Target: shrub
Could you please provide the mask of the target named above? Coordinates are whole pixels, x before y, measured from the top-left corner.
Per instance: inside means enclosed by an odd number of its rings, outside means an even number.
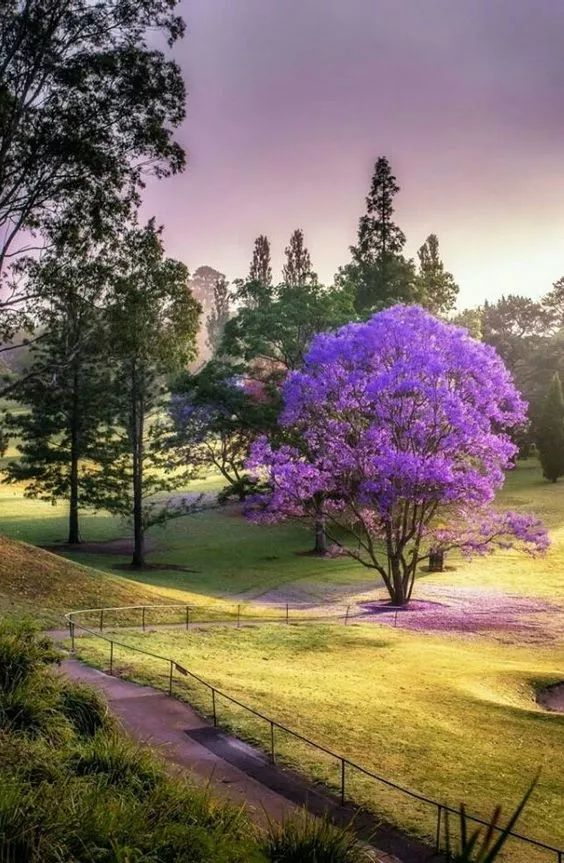
[[[17,734],[21,734],[33,739],[42,738],[54,745],[61,745],[72,738],[72,726],[60,710],[59,695],[56,682],[47,675],[43,678],[35,676],[28,678],[16,688],[0,694],[0,729]]]
[[[452,844],[449,817],[447,811],[445,826],[446,850],[446,859],[452,863],[492,863],[497,860],[506,843],[538,781],[538,776],[530,786],[520,803],[504,827],[500,828],[501,807],[497,806],[489,823],[486,828],[474,827],[467,817],[464,805],[460,806],[459,821],[459,839],[458,848],[454,850]]]
[[[161,767],[149,753],[114,730],[112,733],[100,732],[76,749],[69,761],[69,766],[77,776],[97,775],[104,784],[121,788],[132,788],[136,791],[148,792],[153,789],[163,774]]]
[[[104,698],[93,689],[81,684],[64,681],[60,687],[60,708],[62,713],[70,722],[77,733],[85,737],[92,737],[102,729],[109,729],[113,726],[108,713],[107,703]]]
[[[0,622],[0,693],[12,692],[19,686],[27,681],[38,669],[47,664],[58,661],[59,655],[49,639],[38,636],[33,625],[25,621],[21,622],[8,620]]]
[[[304,863],[308,861],[315,863],[367,863],[371,858],[350,827],[337,827],[324,818],[316,818],[310,815],[304,810],[301,814],[288,818],[280,825],[270,824],[264,846],[268,858],[271,863]]]

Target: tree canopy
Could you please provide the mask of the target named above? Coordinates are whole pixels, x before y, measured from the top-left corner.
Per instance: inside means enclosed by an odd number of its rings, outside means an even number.
[[[331,538],[350,556],[379,573],[394,603],[403,606],[411,596],[418,565],[428,558],[430,550],[457,548],[468,554],[483,554],[497,546],[518,545],[532,553],[546,548],[546,534],[534,516],[494,511],[490,505],[518,451],[507,432],[524,422],[526,407],[495,350],[472,339],[465,331],[438,320],[417,306],[397,306],[378,313],[365,323],[346,325],[335,333],[321,334],[313,341],[302,370],[292,373],[284,386],[281,425],[301,438],[300,446],[260,439],[253,448],[250,466],[270,483],[271,491],[255,500],[249,514],[259,520],[278,520],[289,517],[312,518],[321,504]]]

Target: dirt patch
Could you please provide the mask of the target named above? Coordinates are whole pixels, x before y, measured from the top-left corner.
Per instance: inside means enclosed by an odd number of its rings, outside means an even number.
[[[564,713],[564,682],[562,682],[548,687],[538,694],[537,700],[538,704],[548,710],[556,712]]]
[[[134,566],[130,563],[119,563],[112,566],[113,570],[130,571],[175,571],[189,573],[196,573],[201,572],[178,564],[162,562],[152,562],[150,563],[145,563],[142,567]]]
[[[395,608],[385,600],[364,602],[359,605],[360,612],[355,618],[360,622],[374,621],[411,630],[437,632],[482,633],[518,636],[519,640],[534,641],[553,641],[564,620],[564,609],[559,605],[550,603],[542,599],[505,594],[501,592],[468,588],[445,588],[428,586],[424,598],[412,600],[406,608]]]

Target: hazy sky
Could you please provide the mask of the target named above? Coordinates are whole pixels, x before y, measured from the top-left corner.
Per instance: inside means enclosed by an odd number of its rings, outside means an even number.
[[[183,70],[189,91],[188,116],[179,136],[190,157],[186,174],[150,187],[146,195],[147,209],[166,225],[167,252],[184,260],[192,270],[205,263],[225,272],[229,278],[246,274],[255,235],[265,232],[270,238],[277,267],[293,228],[303,227],[317,273],[329,283],[339,265],[347,262],[376,156],[387,154],[400,184],[396,216],[408,239],[407,251],[412,256],[430,231],[438,234],[445,262],[461,286],[460,306],[472,305],[508,292],[537,296],[564,274],[564,0],[185,0],[181,7],[189,31],[174,53]]]

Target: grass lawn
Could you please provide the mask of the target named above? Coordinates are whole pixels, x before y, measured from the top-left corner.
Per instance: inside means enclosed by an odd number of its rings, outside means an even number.
[[[324,560],[300,553],[311,549],[312,537],[309,529],[297,524],[263,527],[248,523],[240,513],[229,508],[182,517],[148,532],[148,539],[155,547],[147,556],[149,563],[165,562],[188,568],[191,572],[152,569],[142,572],[122,573],[134,583],[147,584],[176,591],[186,591],[199,599],[245,594],[250,599],[281,584],[304,580],[311,584],[311,597],[324,601],[332,584],[355,587],[367,581],[366,573],[348,559]],[[8,537],[40,545],[64,542],[66,537],[66,509],[64,505],[53,506],[41,501],[25,498],[20,487],[2,485],[0,489],[0,533]],[[103,514],[87,514],[81,518],[81,531],[84,539],[90,541],[106,541],[129,535],[129,528],[119,520]],[[127,562],[129,558],[123,555],[65,552],[65,557],[84,565],[115,574],[115,565]],[[214,479],[190,484],[189,492],[217,490],[223,484]]]
[[[422,793],[455,806],[464,798],[471,812],[487,816],[500,801],[506,812],[515,805],[540,766],[543,773],[520,827],[534,837],[564,847],[562,754],[564,750],[564,717],[539,710],[534,701],[535,688],[562,678],[564,645],[522,647],[477,640],[415,634],[377,625],[305,625],[202,629],[189,634],[178,630],[143,634],[120,633],[120,640],[171,657],[242,701],[354,761]],[[348,783],[350,794],[398,824],[432,837],[435,823],[429,810],[397,794],[351,775]],[[338,784],[338,764],[277,731],[277,744],[286,761],[320,779]],[[166,687],[168,670],[164,663],[118,648],[114,654],[118,672]],[[219,699],[221,720],[246,737],[269,747],[269,726]],[[210,712],[209,692],[177,675],[176,692]],[[80,639],[79,650],[90,662],[106,667],[108,646],[96,639]],[[510,860],[531,862],[545,858],[512,846]]]
[[[171,656],[227,691],[354,760],[416,790],[455,805],[464,797],[471,811],[487,816],[498,801],[509,811],[541,765],[542,777],[521,824],[524,832],[564,847],[564,780],[562,776],[564,716],[545,713],[534,704],[534,688],[564,678],[564,635],[549,605],[546,619],[552,628],[545,634],[537,629],[529,643],[517,634],[412,632],[373,623],[359,625],[222,628],[186,634],[180,630],[120,636],[151,650]],[[311,546],[310,532],[298,524],[264,527],[249,524],[230,508],[175,520],[165,529],[150,532],[155,545],[148,560],[180,564],[195,572],[154,571],[116,574],[114,565],[127,559],[120,555],[67,554],[73,563],[55,557],[61,567],[81,563],[104,571],[104,576],[82,567],[62,571],[53,606],[69,608],[92,604],[80,584],[72,594],[67,590],[76,571],[98,580],[98,600],[107,604],[156,601],[217,602],[218,598],[283,599],[285,593],[305,604],[336,599],[350,603],[369,594],[370,574],[347,559],[323,560],[301,554]],[[451,556],[447,573],[421,576],[415,596],[432,598],[441,589],[482,591],[487,603],[489,591],[539,599],[564,607],[564,485],[543,482],[537,462],[530,461],[509,475],[499,504],[540,514],[550,529],[553,544],[547,557],[534,560],[508,552],[469,562]],[[0,525],[4,535],[46,545],[65,538],[64,508],[24,499],[18,488],[4,487],[0,502]],[[349,780],[350,793],[404,826],[431,835],[434,824],[427,811],[393,792],[380,792],[354,775]],[[284,757],[316,777],[338,782],[337,765],[280,735],[278,746]],[[163,683],[167,668],[118,649],[114,660],[123,673]],[[85,540],[108,540],[128,534],[123,525],[106,516],[86,516],[82,524]],[[221,703],[222,716],[241,734],[268,744],[268,731]],[[177,691],[209,710],[208,694],[190,689],[184,677],[177,681]],[[107,652],[99,642],[82,641],[81,648],[94,663],[106,664]],[[514,847],[508,859],[531,863],[548,858]],[[18,575],[24,568],[32,582],[38,571],[32,559],[11,568]],[[52,584],[45,576],[42,589],[46,597]],[[13,579],[4,594],[19,590]]]

